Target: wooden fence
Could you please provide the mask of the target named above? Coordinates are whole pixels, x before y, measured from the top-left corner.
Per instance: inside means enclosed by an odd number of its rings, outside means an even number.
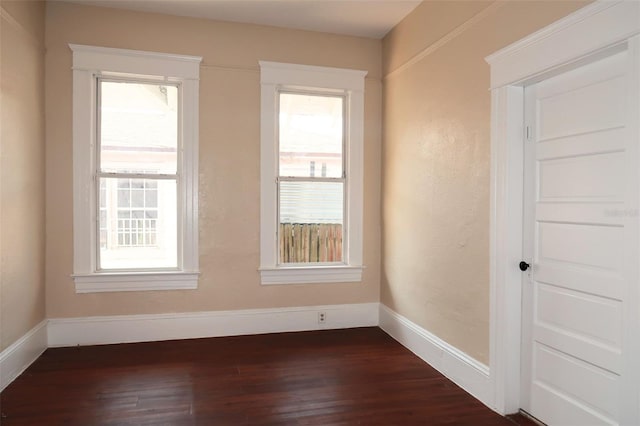
[[[313,224],[285,223],[279,225],[279,239],[280,263],[287,263],[339,262],[342,261],[342,224]]]

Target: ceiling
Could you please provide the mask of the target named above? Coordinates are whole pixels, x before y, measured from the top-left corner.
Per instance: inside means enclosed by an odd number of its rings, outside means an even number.
[[[422,0],[68,0],[77,3],[140,11],[235,22],[256,24],[348,35],[373,38],[381,38],[417,6]]]

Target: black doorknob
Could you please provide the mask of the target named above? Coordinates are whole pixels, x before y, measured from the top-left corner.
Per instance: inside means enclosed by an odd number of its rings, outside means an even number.
[[[521,261],[519,264],[519,269],[522,271],[526,271],[530,266],[531,265],[525,262],[526,261]]]

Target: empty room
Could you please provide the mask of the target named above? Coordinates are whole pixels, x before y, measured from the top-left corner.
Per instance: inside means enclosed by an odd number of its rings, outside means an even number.
[[[0,0],[0,425],[558,425],[640,425],[640,0]]]

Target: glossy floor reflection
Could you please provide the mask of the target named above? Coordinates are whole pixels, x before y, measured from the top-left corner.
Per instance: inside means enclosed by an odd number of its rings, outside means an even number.
[[[534,424],[520,416],[504,418],[487,408],[377,328],[356,329],[263,335],[85,347],[49,349],[21,376],[0,395],[1,426],[20,425],[362,425],[493,425]]]

